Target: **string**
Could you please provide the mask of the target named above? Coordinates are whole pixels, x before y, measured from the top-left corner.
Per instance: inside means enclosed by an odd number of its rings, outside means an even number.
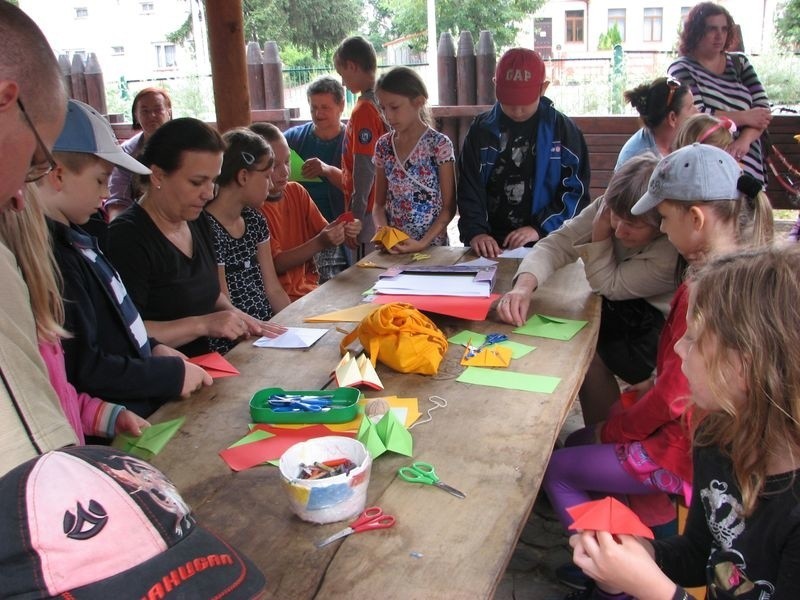
[[[439,408],[444,408],[448,405],[447,401],[442,396],[430,396],[428,400],[434,405],[427,409],[427,416],[425,419],[417,421],[407,428],[410,430],[417,425],[427,423],[432,421],[432,417],[431,413]]]

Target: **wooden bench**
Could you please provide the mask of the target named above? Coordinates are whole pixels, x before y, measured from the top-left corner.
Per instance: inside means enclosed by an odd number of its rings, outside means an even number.
[[[619,151],[625,142],[641,125],[638,118],[630,116],[585,116],[572,118],[584,134],[589,149],[591,172],[590,188],[592,200],[603,193],[613,173]],[[769,128],[770,135],[773,142],[792,164],[800,168],[800,145],[792,137],[800,132],[800,116],[775,115]],[[797,208],[792,202],[788,193],[771,177],[766,191],[774,208],[782,209]]]

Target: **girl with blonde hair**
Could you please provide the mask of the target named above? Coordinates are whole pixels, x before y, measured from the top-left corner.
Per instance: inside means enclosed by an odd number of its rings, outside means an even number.
[[[125,432],[135,435],[141,435],[141,429],[150,426],[148,422],[123,406],[109,403],[76,390],[67,380],[63,351],[60,340],[69,335],[64,328],[64,308],[59,283],[60,278],[53,254],[45,219],[33,185],[28,185],[26,192],[26,201],[22,211],[5,211],[0,214],[0,235],[14,254],[29,290],[30,300],[39,339],[39,349],[48,371],[51,383],[55,390],[67,419],[75,431],[81,444],[85,443],[85,435],[111,438],[117,433]]]

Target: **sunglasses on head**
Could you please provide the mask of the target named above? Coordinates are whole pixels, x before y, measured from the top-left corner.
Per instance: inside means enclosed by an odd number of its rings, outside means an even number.
[[[671,105],[672,101],[676,91],[682,86],[681,82],[677,79],[673,77],[667,77],[666,82],[668,89],[668,93],[666,103],[667,110]]]

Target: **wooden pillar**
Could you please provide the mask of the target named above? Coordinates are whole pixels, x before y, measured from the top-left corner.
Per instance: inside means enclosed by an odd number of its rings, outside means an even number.
[[[438,105],[443,106],[453,106],[457,104],[457,76],[456,51],[453,38],[450,32],[441,32],[437,52],[438,82]],[[459,150],[458,119],[451,117],[443,117],[440,131],[449,137],[456,149],[457,154]]]
[[[217,129],[221,132],[239,126],[247,126],[250,122],[250,107],[244,37],[242,0],[206,0],[206,15],[209,40],[210,58],[217,124]]]
[[[72,91],[72,98],[83,102],[87,102],[87,95],[85,77],[85,66],[81,55],[76,54],[72,57],[70,75]]]
[[[58,62],[62,75],[67,95],[70,99],[73,97],[71,73],[71,65],[67,55],[61,53],[58,57]]]
[[[476,90],[477,104],[481,105],[494,104],[496,100],[494,79],[496,66],[496,57],[495,48],[492,35],[490,31],[484,30],[480,32],[476,53]]]
[[[265,109],[277,109],[284,108],[284,89],[282,67],[282,63],[280,59],[278,46],[275,41],[269,41],[264,44],[263,59],[263,71],[265,103]]]
[[[247,49],[246,53],[247,61],[248,83],[251,110],[262,110],[266,108],[265,100],[264,79],[263,62],[262,53],[258,43],[253,41],[247,43]]]
[[[106,115],[108,111],[107,107],[103,73],[96,54],[90,53],[85,69],[85,77],[87,96],[87,103],[93,107],[101,114]]]
[[[476,89],[476,62],[474,42],[470,31],[462,31],[459,36],[459,40],[456,60],[457,64],[457,96],[459,105],[475,105],[477,100]],[[460,117],[458,146],[461,147],[472,119],[471,117]]]

